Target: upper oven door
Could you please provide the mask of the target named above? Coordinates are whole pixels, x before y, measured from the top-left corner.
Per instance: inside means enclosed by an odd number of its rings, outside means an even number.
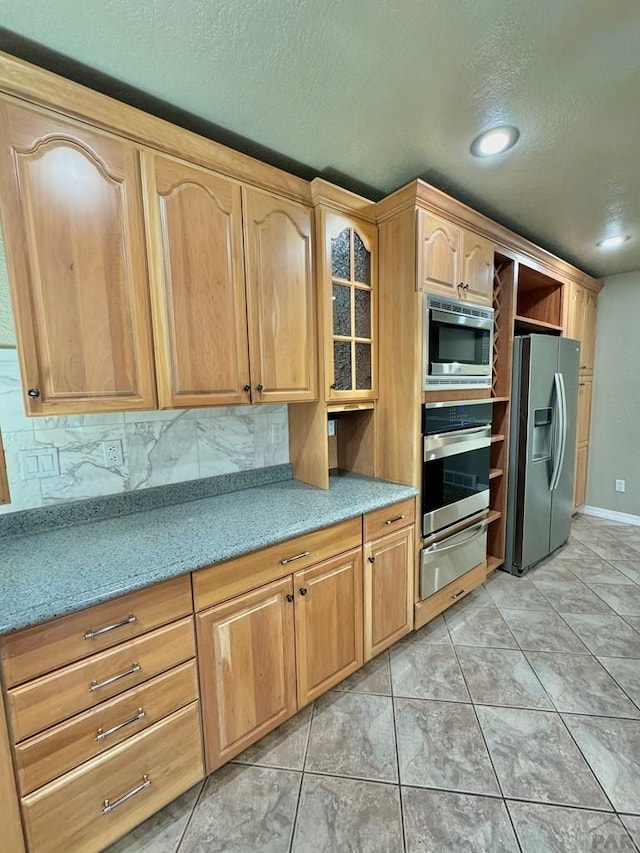
[[[489,503],[490,437],[491,427],[489,425],[424,436],[423,487],[422,491],[423,513],[423,535],[428,536],[488,507]]]
[[[431,308],[428,311],[428,374],[432,376],[462,375],[467,376],[491,376],[491,357],[493,320],[487,317],[468,316],[464,314]]]

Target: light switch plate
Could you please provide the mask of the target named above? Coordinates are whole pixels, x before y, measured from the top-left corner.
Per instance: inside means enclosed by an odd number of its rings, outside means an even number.
[[[21,451],[22,480],[47,478],[59,475],[60,471],[59,463],[58,450],[56,447],[44,447]]]

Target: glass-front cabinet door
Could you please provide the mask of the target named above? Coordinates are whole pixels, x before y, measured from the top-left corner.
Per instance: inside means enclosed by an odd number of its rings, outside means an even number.
[[[370,400],[376,398],[376,360],[375,337],[376,321],[377,233],[375,225],[324,209],[320,218],[325,247],[323,277],[325,333],[325,375],[327,400]]]

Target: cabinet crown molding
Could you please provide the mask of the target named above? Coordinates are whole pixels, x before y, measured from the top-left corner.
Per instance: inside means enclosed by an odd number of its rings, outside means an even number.
[[[333,184],[321,178],[314,178],[310,184],[311,198],[313,206],[324,205],[342,213],[353,215],[371,223],[376,223],[376,204],[372,201],[357,194]]]
[[[583,271],[496,222],[424,181],[417,179],[404,186],[376,204],[378,224],[411,207],[417,207],[446,218],[453,223],[471,230],[495,243],[498,251],[516,260],[562,280],[569,280],[599,293],[603,286],[599,280],[593,278]]]

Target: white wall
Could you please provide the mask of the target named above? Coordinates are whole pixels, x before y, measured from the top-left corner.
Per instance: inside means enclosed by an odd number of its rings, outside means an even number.
[[[27,418],[24,413],[12,314],[8,297],[6,268],[0,234],[0,429],[2,433],[12,502],[0,508],[2,513],[201,478],[289,462],[287,405],[266,405],[183,410],[117,413],[73,416]],[[50,478],[23,480],[20,451],[53,446],[59,450],[60,474]],[[124,464],[106,468],[102,444],[118,438],[123,444]]]
[[[598,306],[589,470],[587,493],[587,505],[640,516],[640,270],[632,272],[603,279],[605,286],[598,299]],[[626,479],[626,493],[615,493],[614,479]]]

